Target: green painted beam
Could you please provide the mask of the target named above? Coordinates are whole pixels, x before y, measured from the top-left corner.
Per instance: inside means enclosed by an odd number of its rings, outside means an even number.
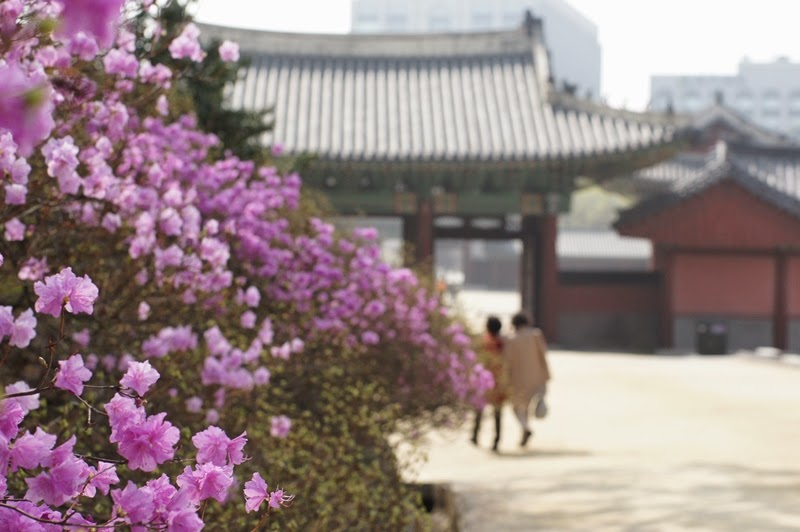
[[[521,214],[522,204],[522,195],[516,192],[491,194],[472,192],[449,195],[447,199],[441,202],[434,198],[434,206],[441,205],[445,208],[435,208],[436,215],[480,215],[484,216],[510,214]],[[342,214],[387,215],[399,215],[411,213],[398,210],[394,194],[384,191],[332,191],[322,189],[322,193],[327,197],[336,211]],[[569,212],[571,190],[552,192],[558,195],[557,207],[559,212]]]

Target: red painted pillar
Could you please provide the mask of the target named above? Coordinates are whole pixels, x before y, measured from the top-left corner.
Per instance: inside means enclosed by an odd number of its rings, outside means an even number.
[[[539,290],[536,282],[538,271],[537,265],[539,253],[537,249],[538,235],[538,220],[529,214],[522,217],[520,234],[522,243],[522,252],[520,263],[519,285],[521,305],[521,310],[534,318],[535,323],[540,322],[537,313],[539,309],[537,303]]]
[[[557,252],[556,246],[557,240],[557,215],[551,214],[539,218],[539,231],[537,260],[539,271],[539,293],[536,299],[538,306],[536,312],[538,316],[537,320],[548,341],[556,344],[558,340],[559,296],[559,286]]]
[[[418,212],[416,218],[416,259],[419,264],[427,264],[432,267],[433,263],[434,249],[433,222],[433,210],[431,200],[428,198],[420,200]]]
[[[788,288],[787,279],[787,257],[785,253],[779,250],[775,256],[775,285],[774,298],[773,321],[773,346],[784,351],[787,347],[788,317],[786,292]]]
[[[656,268],[661,274],[660,301],[660,344],[665,348],[673,347],[673,326],[674,322],[673,299],[673,294],[675,286],[674,277],[674,260],[673,253],[667,250],[661,249],[657,249],[655,254],[656,256]]]
[[[433,262],[434,248],[433,225],[433,212],[431,203],[429,199],[424,199],[419,202],[416,214],[403,216],[403,238],[405,247],[404,252],[404,265],[413,266],[423,265],[432,266]]]
[[[403,242],[403,262],[404,266],[411,267],[416,263],[417,222],[415,215],[405,215],[403,218],[402,232]]]

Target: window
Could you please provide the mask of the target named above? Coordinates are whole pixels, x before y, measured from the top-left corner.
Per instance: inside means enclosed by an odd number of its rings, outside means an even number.
[[[403,31],[407,29],[407,18],[405,14],[388,14],[386,21],[386,27],[389,32],[395,31]]]
[[[704,103],[703,99],[699,93],[691,90],[684,93],[683,100],[685,109],[690,112],[698,111],[703,108]]]
[[[451,29],[451,21],[449,17],[441,15],[434,15],[429,18],[428,25],[428,29],[432,31],[445,31]]]
[[[477,11],[472,14],[471,19],[471,27],[474,29],[487,29],[492,27],[493,18],[491,13],[486,11]]]
[[[509,28],[522,26],[524,18],[524,14],[521,10],[520,12],[515,11],[511,12],[504,13],[502,19],[502,23],[503,27],[509,27]]]
[[[800,91],[796,90],[790,94],[789,99],[789,111],[790,115],[795,116],[800,116]]]
[[[779,94],[776,90],[767,90],[762,97],[762,113],[766,116],[773,116],[779,114],[781,103],[781,98]]]
[[[752,93],[746,90],[742,90],[737,93],[734,100],[734,104],[737,109],[744,113],[751,113],[753,109],[753,105],[754,101]]]
[[[672,105],[673,99],[672,93],[668,91],[664,90],[659,90],[654,96],[651,103],[651,108],[654,110],[663,111]]]
[[[357,31],[378,31],[380,28],[379,19],[377,15],[373,13],[364,13],[358,15],[354,23],[353,29]]]

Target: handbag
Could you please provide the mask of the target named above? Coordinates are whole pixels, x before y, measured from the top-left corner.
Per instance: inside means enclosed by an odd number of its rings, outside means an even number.
[[[534,413],[536,419],[541,419],[546,417],[548,413],[548,408],[544,396],[540,396],[536,405]]]

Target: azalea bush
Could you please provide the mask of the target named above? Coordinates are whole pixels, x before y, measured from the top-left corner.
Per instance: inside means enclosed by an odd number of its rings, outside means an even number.
[[[283,171],[280,163],[261,165],[232,155],[216,136],[200,131],[179,80],[208,57],[191,22],[167,32],[160,28],[162,6],[148,1],[123,5],[122,0],[0,0],[0,176],[3,180],[0,285],[0,385],[0,530],[55,530],[95,526],[198,531],[207,522],[230,528],[347,529],[377,522],[391,527],[417,523],[417,505],[400,481],[399,465],[386,436],[403,428],[411,438],[422,424],[444,423],[491,385],[491,377],[476,361],[467,336],[413,272],[381,263],[373,229],[340,236],[309,204],[298,175]],[[238,47],[226,41],[213,51],[222,61],[236,62]]]

